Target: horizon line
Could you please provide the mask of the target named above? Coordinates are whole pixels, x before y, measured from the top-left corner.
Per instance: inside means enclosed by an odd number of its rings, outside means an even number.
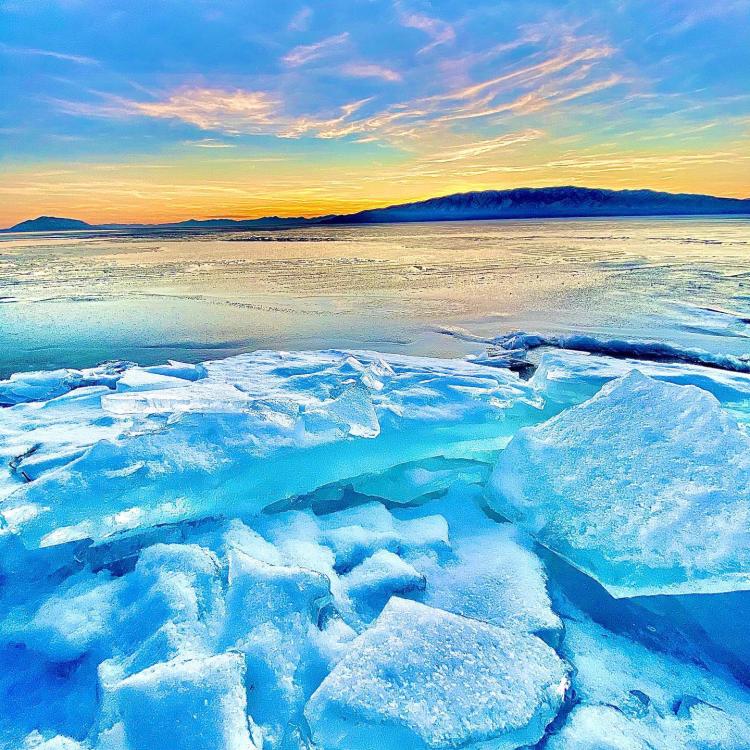
[[[135,228],[166,227],[192,222],[218,222],[223,221],[242,222],[270,220],[305,221],[312,222],[329,218],[341,218],[360,215],[372,211],[382,211],[415,205],[429,201],[480,193],[511,193],[517,191],[536,191],[569,189],[621,194],[626,193],[651,193],[676,197],[696,197],[730,201],[750,201],[750,196],[744,197],[715,195],[710,193],[674,192],[649,188],[607,188],[568,184],[559,185],[537,186],[523,185],[511,188],[474,190],[460,191],[429,196],[406,202],[375,206],[351,212],[316,214],[307,216],[303,214],[288,215],[270,214],[258,216],[240,216],[218,215],[201,218],[194,216],[184,219],[149,223],[136,221],[124,222],[117,221],[96,223],[70,216],[58,216],[44,213],[32,218],[21,219],[8,227],[0,228],[0,231],[7,232],[20,225],[44,219],[79,221],[88,225],[91,229],[102,228],[131,227]]]

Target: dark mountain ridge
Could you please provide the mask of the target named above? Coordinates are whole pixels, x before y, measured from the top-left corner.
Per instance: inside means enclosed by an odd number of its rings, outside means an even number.
[[[24,232],[29,231],[62,231],[92,229],[92,225],[80,220],[68,218],[47,216],[41,216],[34,219],[23,221],[8,229],[2,231]]]
[[[618,191],[566,186],[549,188],[521,188],[497,191],[493,190],[461,193],[410,203],[363,211],[353,214],[328,218],[324,223],[357,223],[528,218],[678,215],[750,214],[750,200],[690,194],[674,194],[649,190],[624,190]]]
[[[231,230],[289,228],[311,225],[352,224],[532,218],[568,218],[638,216],[737,215],[750,215],[750,199],[728,198],[696,194],[677,194],[647,190],[612,190],[564,186],[560,187],[476,191],[455,194],[348,214],[310,218],[273,216],[246,220],[224,219],[189,220],[162,224],[113,224],[93,225],[74,219],[44,216],[22,222],[2,231],[9,232],[91,230],[169,230],[222,229]]]

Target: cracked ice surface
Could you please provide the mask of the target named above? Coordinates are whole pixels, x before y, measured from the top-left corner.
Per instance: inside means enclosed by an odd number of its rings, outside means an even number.
[[[460,455],[463,445],[485,442],[490,446],[513,432],[518,419],[535,408],[536,392],[510,374],[467,363],[416,358],[330,352],[293,354],[263,352],[207,363],[198,380],[187,367],[128,369],[112,391],[102,386],[82,387],[46,402],[26,403],[0,412],[4,454],[10,459],[31,452],[2,483],[13,495],[4,502],[0,516],[10,530],[20,533],[26,544],[52,545],[84,538],[99,538],[118,531],[217,513],[258,511],[271,502],[309,491],[340,478],[386,468],[391,464],[453,450]],[[37,481],[18,487],[12,481],[24,475]],[[39,466],[57,469],[45,472]]]
[[[743,624],[750,614],[747,586],[748,440],[742,422],[750,411],[749,376],[690,363],[641,362],[567,351],[545,351],[531,380],[482,364],[355,352],[257,353],[199,365],[177,363],[145,368],[117,362],[93,370],[22,374],[0,384],[0,439],[0,511],[5,521],[0,543],[0,748],[31,750],[214,750],[401,750],[408,748],[491,750],[534,747],[540,750],[738,750],[750,747],[750,661]]]

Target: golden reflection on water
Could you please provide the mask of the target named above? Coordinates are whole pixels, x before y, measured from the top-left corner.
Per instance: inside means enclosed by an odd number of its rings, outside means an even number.
[[[45,365],[110,356],[155,361],[170,356],[193,359],[261,347],[286,348],[352,346],[442,354],[465,353],[467,345],[430,332],[437,326],[461,326],[485,334],[515,328],[610,330],[619,334],[667,333],[671,336],[722,336],[725,347],[743,347],[745,335],[726,321],[710,321],[707,330],[697,330],[692,311],[706,306],[750,310],[748,283],[750,279],[750,221],[736,218],[555,220],[332,227],[265,232],[181,236],[85,235],[50,236],[7,235],[0,247],[0,347],[0,370],[23,363]]]

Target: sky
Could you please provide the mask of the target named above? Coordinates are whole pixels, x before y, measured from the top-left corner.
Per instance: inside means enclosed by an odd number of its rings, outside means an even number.
[[[314,215],[343,212],[469,190],[572,184],[608,188],[647,188],[750,198],[750,0],[609,0],[589,1],[327,0],[317,3],[269,0],[0,0],[0,227],[42,214],[79,218],[92,222],[158,222],[192,218]]]

